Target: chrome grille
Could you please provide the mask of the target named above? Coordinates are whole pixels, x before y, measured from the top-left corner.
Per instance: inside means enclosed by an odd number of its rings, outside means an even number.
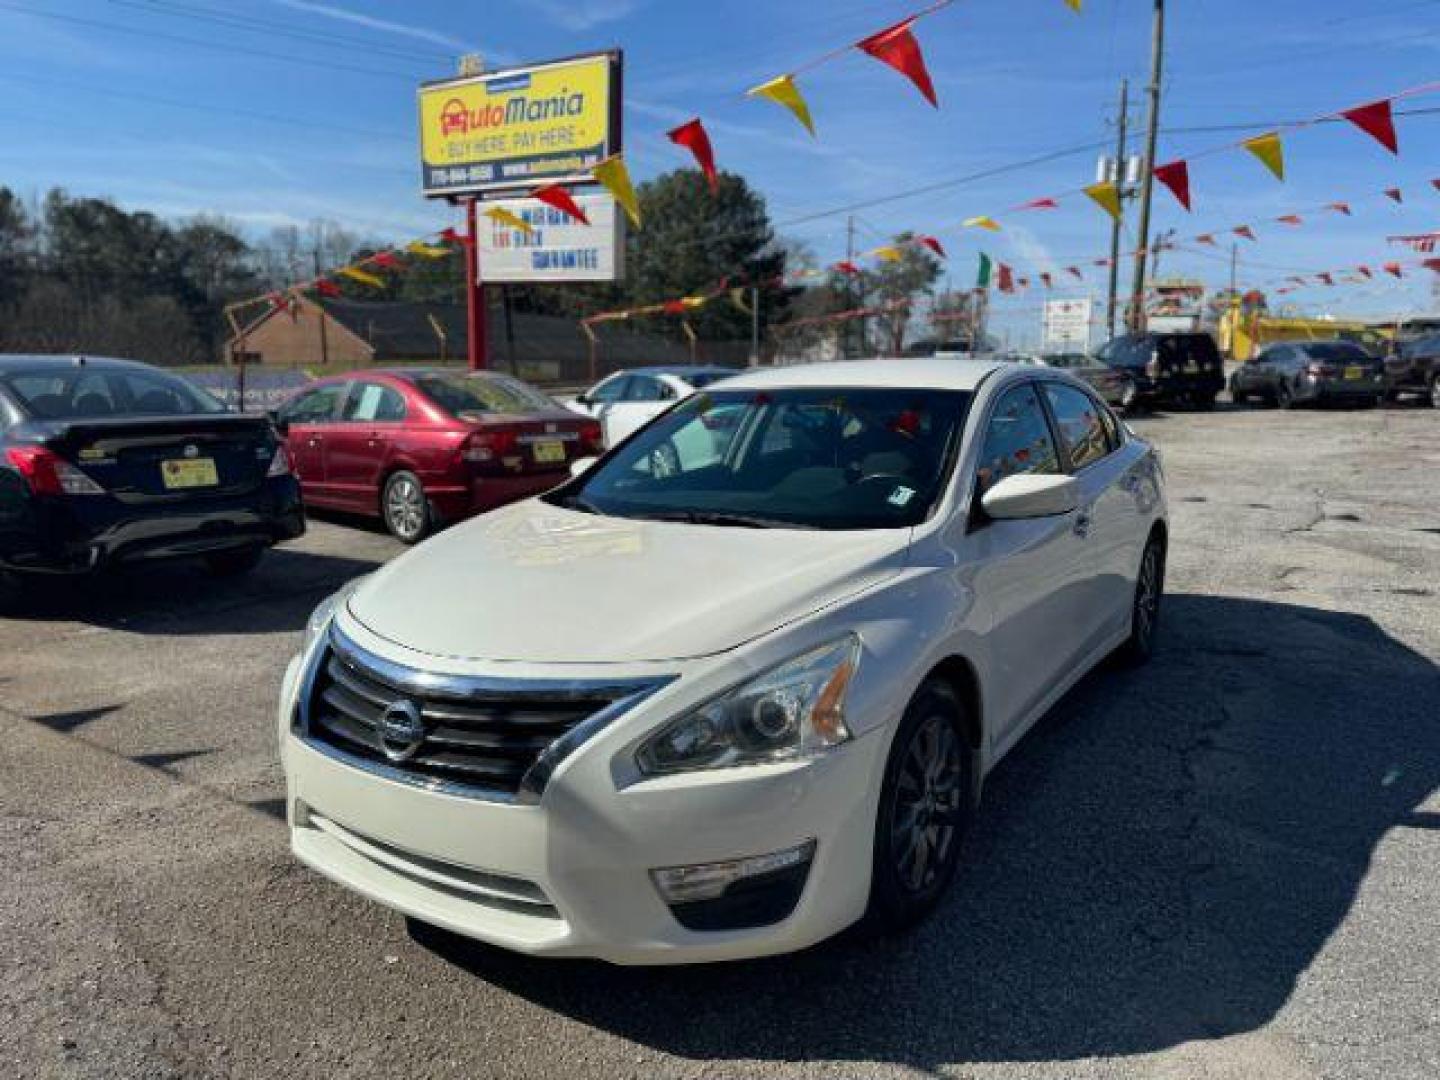
[[[520,681],[440,676],[394,664],[367,652],[333,629],[312,662],[297,719],[301,738],[347,763],[412,783],[498,799],[538,798],[550,774],[569,752],[668,680],[568,681]],[[382,742],[381,725],[387,710],[405,701],[414,707],[424,733],[414,750],[398,756]]]

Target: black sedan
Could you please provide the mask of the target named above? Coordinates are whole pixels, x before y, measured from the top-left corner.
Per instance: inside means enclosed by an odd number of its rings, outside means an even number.
[[[217,575],[240,574],[255,567],[266,548],[304,533],[305,522],[299,487],[268,418],[236,414],[180,378],[145,364],[113,359],[0,355],[0,593],[46,575],[87,573],[105,567],[145,560],[198,557]]]
[[[1235,404],[1244,404],[1256,399],[1286,408],[1303,403],[1342,402],[1366,405],[1379,403],[1383,398],[1385,387],[1383,364],[1357,344],[1341,340],[1273,343],[1233,372],[1228,386]]]

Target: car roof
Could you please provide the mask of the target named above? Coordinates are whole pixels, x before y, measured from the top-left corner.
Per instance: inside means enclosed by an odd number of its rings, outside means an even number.
[[[928,358],[889,358],[872,360],[808,364],[766,369],[749,369],[726,381],[725,390],[740,389],[835,387],[914,388],[945,390],[973,391],[988,377],[999,371],[1016,371],[1034,375],[1034,369],[1025,365],[991,360]]]
[[[119,358],[69,354],[0,354],[0,371],[24,369],[29,370],[46,366],[78,368],[82,367],[104,370],[163,370],[141,362]]]
[[[729,368],[721,365],[653,365],[651,366],[623,369],[614,373],[614,375],[645,375],[660,376],[667,375],[683,378],[688,375],[717,373],[736,374],[740,369]]]

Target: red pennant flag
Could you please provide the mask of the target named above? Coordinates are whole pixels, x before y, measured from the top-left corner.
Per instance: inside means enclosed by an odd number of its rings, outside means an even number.
[[[289,300],[285,295],[279,292],[273,292],[267,296],[267,300],[270,306],[271,311],[276,312],[283,312],[288,310],[289,306]]]
[[[1018,277],[1015,283],[1021,290],[1029,288],[1029,281],[1028,277]]]
[[[1304,285],[1306,278],[1302,275],[1292,275],[1284,279],[1288,282],[1293,282],[1299,285]]]
[[[320,279],[313,284],[316,292],[325,297],[338,297],[342,295],[342,290],[334,283],[326,279]]]
[[[713,195],[718,189],[718,177],[715,166],[713,149],[707,133],[700,119],[696,118],[666,133],[668,138],[673,142],[690,150],[696,159],[708,181]]]
[[[1291,214],[1287,214],[1274,219],[1279,223],[1295,226],[1299,226],[1303,224],[1303,220],[1299,215]]]
[[[1011,293],[1015,291],[1015,282],[1012,269],[1008,265],[1001,263],[998,267],[998,288],[1001,293]]]
[[[835,264],[834,269],[841,273],[853,276],[861,274],[860,268],[853,262],[846,259]]]
[[[366,260],[370,265],[386,269],[393,269],[400,266],[400,260],[392,253],[388,251],[381,251],[372,256],[369,260]]]
[[[1096,267],[1108,267],[1112,261],[1108,258],[1102,258],[1093,261],[1092,265]]]
[[[934,107],[938,108],[938,101],[918,42],[910,30],[915,21],[913,17],[862,40],[855,47],[893,68],[907,77]]]
[[[1042,197],[1030,201],[1017,208],[1020,210],[1045,210],[1058,208],[1058,203],[1056,199],[1048,197]]]
[[[1384,194],[1393,201],[1398,204],[1403,204],[1403,191],[1398,187],[1394,187],[1385,189]]]
[[[440,232],[440,240],[445,243],[463,243],[467,242],[467,238],[461,236],[455,228],[446,228]]]
[[[1361,265],[1356,267],[1357,272],[1367,279],[1371,279],[1373,276],[1372,272],[1369,266],[1365,265]]]
[[[1422,264],[1424,267],[1433,271],[1440,272],[1440,259],[1427,259]]]
[[[1053,279],[1050,273],[1043,272],[1038,275],[1045,288],[1049,289],[1053,288]]]
[[[1316,275],[1316,276],[1324,285],[1333,287],[1335,283],[1333,277],[1330,273],[1323,272]]]
[[[1191,209],[1191,197],[1187,161],[1180,160],[1158,166],[1153,171],[1154,178],[1167,187],[1188,213]]]
[[[1217,246],[1213,234],[1206,234],[1202,234],[1194,238],[1196,243],[1204,244],[1212,246]]]
[[[928,248],[941,258],[948,258],[938,239],[932,236],[921,236],[917,238],[918,242]]]
[[[1078,280],[1083,280],[1083,275],[1079,268],[1071,266],[1067,268],[1067,272],[1073,275]]]
[[[684,314],[687,310],[685,303],[681,300],[669,300],[662,303],[662,311],[666,314]]]
[[[1351,209],[1348,203],[1340,202],[1336,202],[1325,205],[1324,209],[1331,210],[1346,216],[1351,216]]]
[[[1232,232],[1236,235],[1252,241],[1258,240],[1250,226],[1243,225],[1233,229]]]
[[[1390,262],[1383,265],[1383,270],[1398,279],[1403,277],[1403,271],[1399,262]]]
[[[1371,136],[1393,153],[1398,154],[1398,143],[1394,127],[1391,103],[1389,99],[1379,101],[1342,112],[1340,115]]]
[[[536,199],[578,221],[585,225],[590,225],[588,218],[582,209],[566,189],[557,184],[549,184],[536,189],[530,193],[530,197]]]

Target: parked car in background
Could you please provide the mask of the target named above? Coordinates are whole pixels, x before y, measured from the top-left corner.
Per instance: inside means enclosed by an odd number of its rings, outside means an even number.
[[[987,774],[1067,689],[1110,653],[1143,662],[1156,643],[1168,534],[1163,476],[1153,448],[1122,425],[1087,386],[1058,371],[981,361],[889,359],[751,371],[681,402],[557,490],[458,527],[341,591],[317,607],[284,678],[277,714],[291,847],[298,859],[342,885],[422,921],[525,953],[640,963],[715,961],[802,949],[869,915],[873,927],[900,928],[935,910],[949,886]],[[729,432],[717,456],[684,461],[688,431]]]
[[[284,434],[308,504],[320,507],[380,517],[392,534],[406,544],[416,543],[442,522],[454,521],[546,490],[567,478],[570,462],[601,451],[601,426],[560,406],[544,393],[507,374],[436,369],[359,371],[316,381],[276,410],[275,422]]]
[[[1134,402],[1137,392],[1134,379],[1128,371],[1101,363],[1088,353],[1079,352],[1039,353],[1036,361],[1043,366],[1061,369],[1080,379],[1092,387],[1105,403],[1113,408],[1129,408]]]
[[[79,574],[141,561],[187,557],[199,558],[217,575],[241,574],[253,568],[269,546],[302,535],[305,525],[300,493],[284,447],[266,417],[233,414],[211,396],[164,370],[127,360],[80,357],[0,355],[0,576],[6,589],[57,574]]]
[[[1440,334],[1433,333],[1399,343],[1384,360],[1386,395],[1390,400],[1396,400],[1405,394],[1421,394],[1426,396],[1433,407],[1440,409]]]
[[[736,369],[716,366],[685,366],[681,365],[638,368],[614,373],[565,404],[572,410],[601,421],[606,446],[613,446],[673,404],[698,390],[735,375]]]
[[[1126,334],[1113,339],[1097,352],[1096,360],[1126,374],[1134,384],[1131,407],[1182,405],[1205,409],[1214,405],[1217,396],[1225,387],[1222,358],[1212,335],[1202,332]]]
[[[1385,388],[1383,364],[1359,345],[1348,341],[1322,341],[1277,343],[1267,347],[1232,373],[1229,386],[1232,399],[1237,405],[1259,400],[1285,408],[1304,403],[1316,403],[1324,401],[1375,404],[1383,399]]]

